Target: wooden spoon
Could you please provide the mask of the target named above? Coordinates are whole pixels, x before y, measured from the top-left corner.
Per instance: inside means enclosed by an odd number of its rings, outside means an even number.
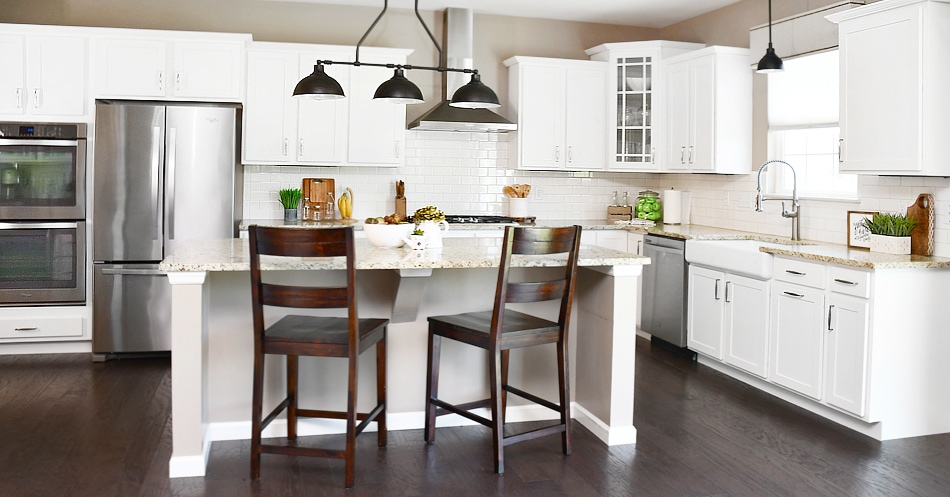
[[[531,189],[531,185],[529,184],[524,184],[523,187],[523,198],[527,198],[529,194]]]
[[[516,195],[516,197],[520,198],[523,196],[522,193],[522,185],[518,184],[513,184],[512,187]]]
[[[516,193],[514,189],[510,186],[507,185],[503,187],[503,193],[507,196],[511,198],[512,198],[516,197]]]

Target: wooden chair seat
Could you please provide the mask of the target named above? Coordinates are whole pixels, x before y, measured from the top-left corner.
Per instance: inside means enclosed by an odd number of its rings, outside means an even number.
[[[386,337],[389,320],[378,318],[358,318],[356,292],[355,252],[352,228],[299,229],[249,226],[250,271],[255,344],[253,382],[251,460],[250,477],[255,480],[260,477],[261,457],[262,453],[345,459],[345,487],[352,487],[355,479],[356,438],[372,421],[377,423],[377,443],[381,448],[387,445],[386,409]],[[345,411],[306,409],[297,406],[299,355],[347,358],[347,399]],[[283,257],[346,257],[346,287],[294,286],[265,282],[262,276],[260,255]],[[303,447],[296,444],[298,418],[345,419],[345,447],[338,449]],[[267,355],[286,355],[286,396],[265,417],[263,406],[264,362]],[[374,345],[376,349],[376,405],[368,412],[357,411],[358,356]],[[264,326],[264,307],[322,309],[347,308],[347,317],[327,317],[291,314],[282,317],[269,327]],[[287,417],[287,443],[262,443],[262,431],[284,411]]]
[[[558,432],[562,435],[562,448],[565,455],[571,454],[571,432],[568,352],[568,329],[574,292],[581,227],[575,226],[562,228],[531,228],[509,227],[505,230],[493,310],[428,317],[428,371],[426,392],[425,441],[434,443],[436,417],[448,414],[457,414],[491,428],[494,453],[495,472],[504,474],[504,446]],[[438,395],[441,343],[443,337],[488,350],[490,398],[453,405],[441,400]],[[556,344],[559,403],[554,403],[508,384],[509,350],[551,343]],[[508,392],[560,413],[558,424],[511,435],[505,435],[504,419]],[[551,281],[509,282],[512,254],[535,255],[567,254],[562,278]],[[559,300],[560,307],[557,322],[505,308],[508,303],[530,303]],[[469,411],[486,407],[490,407],[491,417],[487,418]]]

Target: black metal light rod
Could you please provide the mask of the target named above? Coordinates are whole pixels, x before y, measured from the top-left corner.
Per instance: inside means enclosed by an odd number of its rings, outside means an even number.
[[[338,64],[343,65],[381,67],[394,69],[417,70],[426,70],[440,72],[454,72],[474,74],[478,74],[478,70],[465,68],[463,69],[444,67],[437,67],[421,66],[406,64],[384,63],[370,63],[355,61],[344,61],[318,60],[314,64],[331,65]]]
[[[358,42],[356,46],[356,50],[355,63],[350,64],[356,66],[363,65],[381,67],[412,69],[412,68],[431,70],[442,72],[446,71],[471,73],[471,70],[462,70],[445,68],[444,57],[443,51],[431,31],[423,20],[419,11],[419,0],[415,0],[415,14],[420,23],[428,36],[433,43],[439,55],[439,67],[435,68],[406,65],[361,63],[359,56],[361,46],[371,32],[375,27],[386,12],[388,8],[388,0],[384,0],[384,5],[383,9]],[[332,63],[329,61],[321,61],[327,64]]]

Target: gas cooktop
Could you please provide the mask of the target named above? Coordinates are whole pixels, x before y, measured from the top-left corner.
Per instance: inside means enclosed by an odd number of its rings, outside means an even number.
[[[511,217],[488,215],[446,215],[445,218],[448,223],[464,224],[514,224],[519,223],[517,219]]]

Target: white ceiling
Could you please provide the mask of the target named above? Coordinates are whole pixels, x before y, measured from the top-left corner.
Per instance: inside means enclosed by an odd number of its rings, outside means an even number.
[[[715,10],[741,0],[468,0],[419,0],[419,10],[438,11],[451,7],[472,9],[476,13],[590,22],[659,28]],[[383,7],[383,0],[275,0],[325,4]],[[400,9],[414,9],[414,0],[389,0],[389,8]]]

